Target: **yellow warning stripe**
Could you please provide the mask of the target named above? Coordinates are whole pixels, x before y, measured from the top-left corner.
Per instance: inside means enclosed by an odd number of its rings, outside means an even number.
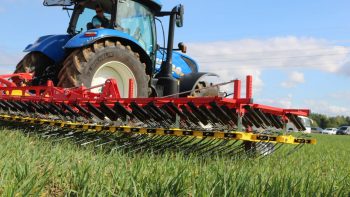
[[[296,138],[290,135],[283,135],[275,136],[262,134],[258,134],[242,132],[233,132],[211,131],[191,130],[187,130],[174,128],[170,129],[158,128],[147,128],[124,126],[106,126],[95,124],[89,124],[78,122],[67,122],[60,120],[54,120],[44,119],[25,117],[4,115],[0,115],[0,120],[34,124],[39,125],[47,125],[65,128],[80,130],[95,131],[99,132],[101,131],[116,132],[120,132],[138,134],[143,134],[165,136],[184,136],[200,138],[210,138],[232,140],[239,140],[255,142],[267,142],[289,144],[316,144],[316,139],[312,139]]]

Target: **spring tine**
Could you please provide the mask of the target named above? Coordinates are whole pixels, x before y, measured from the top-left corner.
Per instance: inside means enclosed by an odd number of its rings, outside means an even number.
[[[234,122],[236,126],[237,121],[238,123],[238,119],[235,109],[234,112],[232,108],[232,110],[227,107],[226,105],[222,105],[221,108],[224,112],[227,112],[225,113],[229,116],[230,120]]]
[[[42,102],[37,104],[39,105],[45,110],[49,112],[50,114],[54,115],[58,115],[58,113],[50,107],[45,104],[45,103]]]
[[[147,105],[149,106],[161,116],[159,117],[162,117],[164,121],[165,121],[171,124],[175,122],[175,119],[173,122],[173,119],[171,115],[167,113],[169,112],[166,111],[162,109],[164,108],[160,108],[155,105],[154,102],[149,102]]]
[[[91,112],[97,117],[101,120],[104,120],[105,118],[105,114],[100,110],[92,104],[89,102],[87,102],[86,105],[88,108],[90,112]]]
[[[105,102],[101,102],[100,105],[100,109],[110,120],[115,121],[118,119],[118,115],[115,111],[105,104]]]
[[[9,103],[13,105],[13,107],[17,109],[17,111],[24,112],[26,112],[26,110],[20,105],[15,101],[8,101]]]
[[[88,111],[77,103],[74,103],[73,106],[77,108],[79,110],[79,114],[80,114],[88,119],[92,119],[93,117],[93,115]]]
[[[280,129],[284,127],[282,126],[281,128],[280,126],[277,121],[276,121],[272,115],[273,114],[267,113],[265,114],[266,116],[270,121],[275,128]]]
[[[170,118],[168,118],[172,121],[170,122],[175,122],[176,120],[176,113],[171,110],[165,103],[161,108],[163,111],[167,113]]]
[[[163,121],[163,118],[154,110],[150,107],[150,106],[147,105],[143,106],[144,111],[152,118],[158,122],[159,120],[159,122]]]
[[[9,109],[9,107],[7,105],[3,104],[1,100],[0,101],[0,108],[4,110],[4,111],[8,111]]]
[[[122,105],[118,102],[116,102],[113,108],[117,113],[117,114],[122,116],[121,117],[125,122],[127,118],[126,118],[127,116],[131,118],[132,119],[134,119],[134,115],[129,111]]]
[[[250,119],[253,123],[254,125],[254,122],[256,126],[266,128],[265,124],[264,126],[264,121],[263,121],[261,116],[254,110],[252,108],[250,105],[246,105],[242,107],[248,111],[250,115]]]
[[[130,104],[130,108],[134,111],[139,111],[137,112],[145,118],[145,119],[149,119],[150,115],[136,103],[135,102],[131,102]]]
[[[242,119],[242,123],[246,128],[250,126],[250,127],[254,126],[252,122],[245,116],[243,116]]]
[[[198,155],[200,155],[204,157],[210,154],[210,153],[215,152],[217,148],[224,146],[228,141],[229,140],[219,140],[213,144],[213,146],[205,148],[199,151],[198,150]]]
[[[216,153],[220,154],[218,155],[224,155],[222,154],[226,152],[224,151],[228,151],[233,147],[237,145],[235,144],[239,141],[238,140],[232,141],[234,142],[227,140],[228,141],[227,144],[226,144],[220,148],[218,148],[215,152]],[[213,153],[214,155],[214,151]]]
[[[258,128],[262,127],[263,128],[267,128],[262,124],[261,124],[258,122],[257,121],[251,113],[245,113],[245,115],[249,120],[251,122]]]
[[[41,106],[36,103],[29,101],[28,104],[29,106],[34,107],[32,108],[36,110],[35,111],[40,113],[44,115],[48,114],[46,113],[48,112],[41,107]]]
[[[190,146],[191,146],[192,143],[196,140],[198,139],[194,137],[189,137],[186,139],[190,139],[188,141],[184,141],[183,143],[177,145],[177,149],[181,149],[188,148]]]
[[[213,101],[214,102],[210,102],[209,104],[212,108],[210,110],[213,114],[221,120],[224,124],[228,124],[232,126],[231,120],[230,118],[223,109],[220,108],[217,103]]]
[[[4,100],[2,101],[4,105],[8,107],[10,109],[16,112],[19,110],[9,102]]]
[[[11,103],[18,109],[22,112],[27,113],[28,113],[30,112],[26,109],[28,108],[24,108],[26,107],[22,105],[21,102],[17,101],[12,101]]]
[[[18,103],[21,105],[22,105],[23,108],[26,109],[27,112],[30,113],[35,113],[35,109],[28,104],[27,102],[23,102],[19,101]]]
[[[272,115],[272,116],[280,126],[280,128],[283,128],[284,126],[283,121],[282,121],[280,116],[274,115]]]
[[[259,109],[254,109],[254,110],[259,116],[260,118],[261,116],[262,121],[266,124],[264,125],[271,126],[272,126],[272,124],[266,116],[265,113],[264,113]]]
[[[68,115],[58,106],[54,103],[49,103],[50,106],[61,115],[64,117]]]
[[[169,102],[162,106],[170,112],[173,112],[175,114],[173,118],[174,118],[176,122],[176,116],[177,114],[180,118],[181,120],[180,122],[185,125],[181,125],[186,128],[190,128],[192,125],[196,125],[198,124],[193,124],[192,120],[190,120],[188,116],[178,109],[176,105],[174,103],[170,102]]]
[[[173,103],[171,102],[169,102],[165,104],[166,106],[167,107],[178,115],[179,115],[181,119],[188,119],[187,115],[186,115],[178,109],[176,105]]]
[[[186,107],[187,106],[181,105],[180,107],[183,113],[186,115],[188,120],[189,120],[196,125],[199,125],[199,121],[200,122],[195,115],[191,114],[193,113],[189,111]]]
[[[68,105],[63,102],[62,101],[61,105],[64,110],[66,110],[75,117],[80,117],[80,116],[76,111],[71,108],[72,107]]]
[[[192,112],[197,118],[198,119],[205,125],[206,125],[210,122],[208,122],[209,120],[203,113],[199,108],[197,108],[193,102],[187,102],[187,104],[190,108]]]
[[[306,130],[304,126],[302,124],[297,118],[295,115],[288,113],[290,114],[286,114],[289,120],[295,125],[298,130]]]
[[[202,105],[200,105],[199,108],[208,119],[209,120],[213,123],[224,124],[221,120],[216,117],[215,116],[206,106]]]
[[[207,146],[211,144],[215,139],[210,139],[208,140],[207,138],[203,138],[203,141],[206,141],[202,143],[202,141],[200,141],[194,144],[194,146],[186,150],[185,149],[185,154],[188,154],[192,152],[192,153],[198,151],[196,150],[202,149]]]

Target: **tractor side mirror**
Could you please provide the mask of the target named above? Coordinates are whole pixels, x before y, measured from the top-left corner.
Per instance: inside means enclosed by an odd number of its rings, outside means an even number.
[[[177,6],[176,21],[176,25],[177,27],[181,27],[183,26],[184,16],[184,6],[181,4]]]
[[[187,51],[187,47],[183,42],[179,42],[181,43],[178,43],[178,47],[179,49],[182,53],[186,53]]]

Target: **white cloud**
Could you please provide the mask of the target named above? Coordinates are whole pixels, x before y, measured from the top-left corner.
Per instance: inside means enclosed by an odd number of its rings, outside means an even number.
[[[318,100],[306,100],[305,102],[314,114],[315,113],[326,114],[330,116],[335,116],[339,115],[350,116],[350,109],[346,107],[334,105],[331,104],[326,101]]]
[[[262,40],[256,39],[248,39],[232,41],[226,41],[202,43],[189,43],[189,54],[197,60],[201,67],[201,71],[209,71],[221,74],[226,81],[235,78],[241,78],[248,74],[252,74],[255,78],[255,88],[260,89],[263,84],[260,76],[263,70],[270,69],[283,69],[287,68],[291,69],[300,68],[304,69],[309,68],[330,72],[340,72],[346,59],[350,52],[349,48],[342,46],[335,46],[324,40],[311,38],[301,38],[291,36],[287,37],[280,37]],[[301,74],[296,74],[296,78],[302,79]],[[350,76],[350,69],[348,69]]]
[[[297,85],[305,82],[304,74],[300,72],[294,71],[290,73],[289,74],[288,80],[281,83],[281,86],[287,88],[291,88],[296,86]]]
[[[12,53],[8,52],[7,51],[0,48],[0,74],[6,74],[11,73],[14,71],[15,67],[20,60],[24,55],[25,54],[20,52],[16,53]]]
[[[293,96],[294,95],[290,94],[286,96],[288,97],[279,98],[269,99],[257,99],[256,102],[262,104],[268,105],[276,107],[284,108],[287,109],[294,108],[293,105],[292,100],[293,102]]]

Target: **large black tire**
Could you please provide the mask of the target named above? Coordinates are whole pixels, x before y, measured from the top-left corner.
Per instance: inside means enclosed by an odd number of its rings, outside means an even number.
[[[33,73],[33,79],[34,79],[30,85],[41,85],[40,82],[41,77],[44,73],[45,70],[48,66],[53,65],[53,61],[50,58],[43,54],[39,52],[31,52],[26,55],[23,58],[17,65],[15,70],[14,73]]]
[[[74,50],[66,59],[63,64],[63,66],[58,76],[59,81],[58,86],[65,87],[77,87],[82,85],[86,87],[90,87],[97,84],[92,84],[95,75],[99,69],[111,64],[112,66],[121,65],[128,68],[134,77],[134,85],[135,89],[134,97],[149,97],[149,81],[150,77],[145,73],[146,65],[140,61],[139,54],[135,52],[133,52],[130,46],[125,46],[120,43],[109,40],[101,40],[87,47]],[[122,83],[118,82],[118,88],[123,89],[127,89],[129,85],[128,81],[123,80]],[[126,95],[121,92],[122,97],[128,97]]]

